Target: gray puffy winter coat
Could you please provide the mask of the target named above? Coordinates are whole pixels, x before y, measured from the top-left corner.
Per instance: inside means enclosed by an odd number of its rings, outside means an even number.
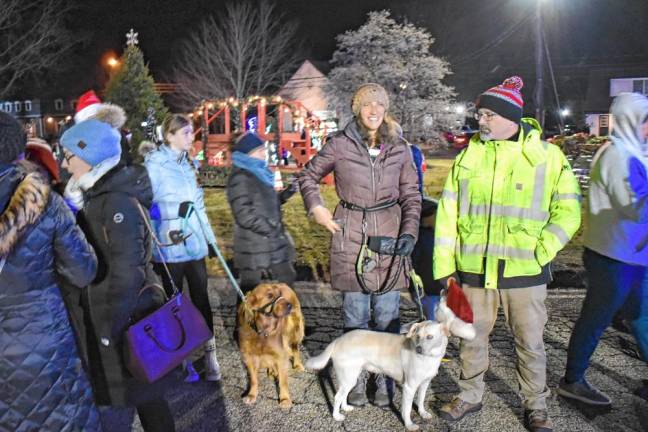
[[[44,178],[35,172],[29,173],[15,166],[0,165],[0,258],[6,258],[0,277],[0,431],[100,431],[99,413],[94,405],[92,391],[78,354],[73,333],[57,282],[57,277],[64,277],[70,285],[84,287],[94,278],[98,262],[93,251],[62,198],[52,191]]]

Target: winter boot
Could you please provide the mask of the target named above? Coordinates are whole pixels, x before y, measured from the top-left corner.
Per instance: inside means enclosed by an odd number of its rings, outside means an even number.
[[[194,383],[199,381],[200,377],[198,373],[195,369],[192,362],[189,360],[184,360],[183,363],[183,371],[184,369],[186,375],[184,379],[184,382],[189,383]]]
[[[376,387],[376,391],[374,396],[373,405],[380,407],[386,407],[390,405],[390,400],[387,385],[387,381],[386,377],[382,374],[378,374],[375,379]]]
[[[221,376],[220,367],[217,359],[216,350],[215,337],[210,338],[205,345],[205,379],[208,381],[221,381]]]
[[[359,376],[356,384],[349,394],[347,400],[348,404],[359,407],[369,403],[366,395],[366,386],[369,374],[366,370],[363,370]]]

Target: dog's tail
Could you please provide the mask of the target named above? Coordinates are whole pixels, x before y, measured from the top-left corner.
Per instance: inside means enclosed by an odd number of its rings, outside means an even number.
[[[329,344],[324,351],[317,356],[309,358],[306,362],[305,365],[306,368],[312,370],[320,370],[324,368],[328,363],[332,354],[333,354],[336,342],[335,340]]]

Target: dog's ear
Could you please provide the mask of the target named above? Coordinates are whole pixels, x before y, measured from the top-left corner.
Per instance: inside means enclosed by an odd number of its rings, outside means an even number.
[[[418,328],[422,323],[419,322],[417,323],[412,324],[408,331],[406,335],[406,338],[410,338],[414,336]]]
[[[252,303],[255,299],[255,297],[252,291],[246,294],[245,299],[241,306],[243,307],[244,315],[246,321],[251,323],[254,319],[254,313],[252,309]]]
[[[441,329],[442,334],[447,337],[449,337],[451,334],[450,327],[446,324],[448,323],[442,323],[440,327]]]

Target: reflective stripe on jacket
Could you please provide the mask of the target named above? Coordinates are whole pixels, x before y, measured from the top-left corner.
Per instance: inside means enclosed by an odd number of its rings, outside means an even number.
[[[446,277],[458,271],[485,275],[485,288],[497,288],[498,262],[504,260],[504,277],[530,276],[540,274],[542,266],[550,262],[572,237],[580,225],[580,188],[568,162],[559,148],[541,140],[539,124],[533,119],[524,118],[518,141],[480,141],[479,135],[475,135],[468,146],[456,159],[444,187],[437,213],[434,258],[434,275],[437,279]]]

